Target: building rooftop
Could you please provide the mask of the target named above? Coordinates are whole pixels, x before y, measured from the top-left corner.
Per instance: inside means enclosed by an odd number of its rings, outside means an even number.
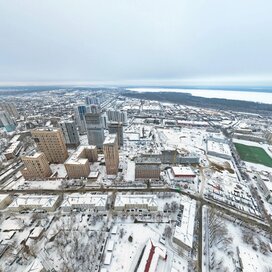
[[[157,271],[157,267],[159,259],[160,258],[166,260],[166,256],[167,256],[165,247],[159,244],[154,242],[153,240],[149,239],[146,245],[142,256],[141,261],[137,270],[137,271],[142,272],[140,271],[149,272],[153,272]]]
[[[15,142],[14,142],[6,149],[4,153],[13,153],[18,147],[19,146],[21,145],[21,142],[17,141]]]
[[[180,241],[185,245],[191,248],[192,248],[193,244],[194,230],[194,224],[196,209],[196,201],[188,198],[184,198],[180,204],[184,207],[180,226],[176,226],[174,234],[175,239],[179,240]]]
[[[157,196],[155,195],[124,195],[118,194],[116,197],[114,206],[118,206],[120,207],[130,204],[136,204],[134,205],[141,204],[147,204],[148,206],[152,206],[157,207],[158,205],[157,200]]]
[[[189,167],[182,167],[176,166],[178,167],[172,167],[172,170],[175,176],[196,176],[196,175],[193,170]]]
[[[85,205],[83,204],[89,205],[93,205],[97,207],[101,207],[101,206],[105,207],[107,202],[108,195],[94,195],[89,193],[83,194],[75,193],[65,196],[65,197],[61,206],[62,207],[69,207],[77,205]]]
[[[13,200],[13,201],[9,206],[8,208],[25,207],[27,208],[33,206],[38,206],[41,208],[46,208],[53,207],[59,199],[59,196],[57,195],[22,195],[17,197]]]
[[[145,157],[139,157],[135,158],[135,164],[161,164],[161,162],[160,158],[156,157],[149,157],[143,156]]]
[[[88,159],[86,158],[82,158],[80,157],[84,150],[87,149],[91,149],[91,150],[96,148],[96,146],[92,145],[87,145],[85,146],[79,146],[77,150],[66,160],[65,164],[86,164],[87,161],[88,163]]]
[[[105,139],[103,144],[105,145],[110,144],[114,144],[116,141],[116,136],[117,138],[116,134],[109,134]]]

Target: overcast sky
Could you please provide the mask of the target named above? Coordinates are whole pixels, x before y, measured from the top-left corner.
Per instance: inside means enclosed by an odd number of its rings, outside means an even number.
[[[0,0],[0,83],[11,82],[73,82],[77,81],[156,82],[170,82],[201,83],[205,82],[264,83],[272,83],[272,0],[72,0]]]

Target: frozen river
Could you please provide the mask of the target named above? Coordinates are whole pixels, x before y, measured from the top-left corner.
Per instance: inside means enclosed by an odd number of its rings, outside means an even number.
[[[219,98],[237,100],[256,102],[263,103],[272,104],[272,92],[264,92],[244,91],[222,90],[216,90],[194,89],[176,89],[168,88],[170,89],[164,88],[130,88],[128,89],[132,91],[143,92],[177,92],[190,93],[194,96],[196,96],[208,98]]]

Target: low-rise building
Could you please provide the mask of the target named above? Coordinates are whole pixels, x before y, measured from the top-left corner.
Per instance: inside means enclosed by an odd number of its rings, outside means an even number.
[[[11,199],[10,195],[6,194],[1,194],[0,197],[0,209],[4,209],[5,208],[12,202],[12,197]]]
[[[192,182],[196,177],[196,175],[193,170],[189,167],[183,167],[177,166],[175,167],[171,167],[171,172],[175,181],[179,181]]]
[[[175,231],[173,237],[173,242],[174,242],[181,247],[188,251],[192,249],[193,245],[194,233],[194,227],[196,208],[196,201],[186,197],[181,202],[182,207],[183,205],[183,212],[181,220],[181,224],[176,226]]]
[[[51,212],[56,210],[57,206],[59,205],[60,197],[61,196],[55,195],[21,195],[17,197],[13,200],[13,202],[8,206],[8,210],[17,212],[22,210],[29,209],[34,209],[43,210]]]
[[[15,158],[19,153],[22,147],[22,145],[20,141],[16,141],[12,143],[11,144],[4,152],[4,155],[8,161],[9,160]]]
[[[67,212],[76,208],[81,209],[94,209],[102,211],[106,210],[108,195],[96,195],[88,193],[84,194],[74,193],[75,194],[66,195],[61,206],[62,210]]]
[[[226,143],[221,142],[208,139],[207,142],[206,148],[208,156],[209,155],[219,157],[225,159],[231,159],[232,157],[231,151],[229,145]]]
[[[263,177],[257,174],[257,185],[260,190],[264,196],[267,201],[268,202],[272,204],[272,178],[267,177]]]
[[[115,201],[114,208],[114,210],[119,211],[124,211],[130,209],[139,209],[143,210],[157,211],[158,209],[157,196],[155,195],[127,195],[117,194]]]
[[[151,157],[139,157],[135,159],[135,179],[160,179],[161,165],[161,161],[159,158]]]
[[[159,259],[161,259],[166,262],[167,256],[167,252],[165,247],[160,244],[153,241],[154,240],[149,239],[146,244],[142,255],[141,256],[140,262],[138,267],[136,271],[139,272],[143,272],[141,271],[148,272],[153,272],[157,271],[157,267]]]

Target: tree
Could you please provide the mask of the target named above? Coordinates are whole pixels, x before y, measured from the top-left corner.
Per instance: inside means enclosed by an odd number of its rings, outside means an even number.
[[[131,242],[133,241],[133,238],[131,234],[128,238],[128,241]]]
[[[165,227],[164,232],[164,236],[168,238],[170,238],[172,234],[172,230],[170,226],[168,225],[166,226]]]

